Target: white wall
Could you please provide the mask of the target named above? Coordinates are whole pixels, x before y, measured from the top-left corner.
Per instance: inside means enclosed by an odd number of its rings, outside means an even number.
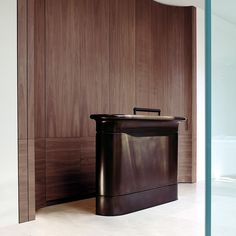
[[[205,15],[204,17],[205,12],[201,8],[197,8],[197,180],[200,181],[205,179],[205,20]]]
[[[192,6],[204,8],[204,6],[205,0],[155,0],[155,1],[166,4],[180,6]]]
[[[18,222],[18,169],[17,165],[18,161],[17,152],[17,5],[16,0],[0,0],[0,226],[16,223]]]

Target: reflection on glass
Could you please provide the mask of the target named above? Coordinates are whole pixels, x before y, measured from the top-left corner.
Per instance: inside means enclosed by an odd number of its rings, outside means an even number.
[[[212,236],[236,236],[236,16],[235,12],[236,8],[236,0],[230,0],[226,1],[218,0],[212,0]]]

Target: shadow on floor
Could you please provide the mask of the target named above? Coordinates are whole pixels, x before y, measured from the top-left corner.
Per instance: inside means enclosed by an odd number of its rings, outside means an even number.
[[[67,203],[59,204],[51,206],[46,207],[41,209],[37,211],[37,214],[51,214],[63,212],[79,213],[82,213],[88,215],[95,215],[96,209],[95,204],[95,198],[91,198],[87,199],[81,200]]]

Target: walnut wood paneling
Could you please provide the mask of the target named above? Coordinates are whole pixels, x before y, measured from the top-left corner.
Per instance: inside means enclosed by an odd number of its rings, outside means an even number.
[[[35,219],[35,174],[34,167],[35,169],[34,162],[34,149],[34,140],[26,139],[24,140],[20,140],[18,141],[19,145],[19,155],[18,153],[19,165],[18,167],[19,171],[19,222],[21,223]]]
[[[28,160],[27,162],[28,156],[28,151],[27,140],[19,140],[19,147],[18,145],[19,151],[19,155],[18,157],[19,161],[19,165],[18,169],[19,173],[19,222],[24,222],[29,220],[29,216],[28,203],[29,199],[28,198],[28,171],[27,173],[28,165]]]
[[[36,139],[35,142],[35,185],[36,205],[36,209],[39,209],[45,206],[46,206],[46,141],[43,137],[42,139]]]
[[[110,73],[110,92],[109,96],[110,108],[110,113],[130,113],[135,104],[135,0],[113,0],[110,4],[110,39],[109,43],[110,51],[110,59],[109,63]]]
[[[28,49],[27,41],[28,37],[27,26],[28,22],[27,9],[27,0],[19,0],[18,3],[18,55],[21,55],[18,58],[18,128],[18,145],[19,149],[18,154],[19,164],[18,168],[19,182],[19,222],[24,222],[29,220],[29,208],[28,201],[29,203],[28,188],[28,143],[27,139],[28,135],[28,89],[28,67],[27,69],[28,62],[27,47]]]
[[[136,89],[135,87],[136,99],[136,106],[141,107],[148,107],[152,108],[151,94],[155,91],[151,91],[152,67],[152,23],[151,25],[152,0],[136,0],[136,23],[135,28],[136,26],[135,35],[135,81]],[[155,106],[152,107],[155,108]]]
[[[19,129],[18,133],[19,139],[26,139],[27,137],[27,6],[27,0],[18,0],[18,55],[21,55],[18,58],[18,111],[18,123]]]
[[[34,105],[35,105],[34,100],[34,48],[34,23],[35,15],[34,6],[35,0],[28,0],[28,48],[27,52],[28,56],[28,66],[27,64],[28,72],[28,86],[27,90],[28,90],[27,94],[28,104],[28,112],[27,121],[28,127],[27,131],[28,133],[27,137],[28,141],[28,187],[29,203],[28,201],[29,207],[29,220],[35,220],[35,142],[34,138],[35,138],[34,120],[35,116]]]
[[[168,10],[168,6],[157,3],[153,1],[152,4],[151,20],[152,34],[152,39],[151,43],[152,47],[152,68],[151,72],[150,95],[150,106],[153,107],[159,108],[162,110],[162,114],[173,114],[169,112],[169,108],[168,104],[169,94],[167,90],[168,80],[168,33],[167,35],[168,27],[168,16],[167,14]]]
[[[57,200],[74,198],[77,197],[86,196],[86,194],[90,194],[95,192],[95,138],[93,137],[91,138],[67,138],[65,139],[61,138],[47,139],[46,146],[47,144],[47,155],[46,178],[46,199],[48,202]]]
[[[35,167],[34,162],[34,113],[35,115],[34,106],[34,0],[30,1],[24,0],[18,0],[18,122],[19,132],[18,136],[19,148],[19,221],[23,222],[35,219],[35,178],[34,171]]]
[[[28,189],[29,203],[28,201],[29,207],[29,220],[34,220],[35,218],[35,140],[33,139],[29,139],[28,142]]]
[[[168,9],[168,39],[169,43],[168,50],[170,52],[168,59],[169,71],[168,80],[169,88],[168,86],[169,95],[176,97],[168,101],[171,114],[180,115],[188,118],[187,125],[180,125],[180,143],[179,148],[181,151],[179,155],[179,182],[194,182],[196,178],[192,171],[197,168],[193,160],[196,154],[192,148],[194,142],[193,138],[195,134],[193,134],[196,125],[193,120],[193,116],[197,113],[193,113],[196,100],[194,102],[193,98],[195,90],[195,71],[194,64],[195,52],[194,54],[195,47],[193,43],[193,32],[192,23],[194,11],[191,7],[186,8],[178,7],[172,7]]]
[[[46,76],[45,69],[46,65],[45,64],[45,0],[35,0],[35,25],[34,44],[35,42],[34,51],[34,79],[35,77],[34,84],[35,88],[34,91],[34,95],[35,125],[35,138],[45,138],[46,136],[46,98],[45,93],[46,79],[45,74]]]
[[[90,121],[89,116],[92,113],[101,113],[108,112],[108,102],[109,90],[107,86],[109,81],[109,46],[108,42],[109,38],[109,27],[108,0],[98,1],[78,0],[70,0],[66,1],[60,0],[46,0],[46,63],[46,82],[47,116],[47,137],[67,137],[90,136],[95,134],[95,127],[94,122]]]
[[[46,74],[45,67],[46,69],[45,60],[45,22],[45,0],[36,0],[35,3],[35,30],[34,41],[35,44],[34,48],[35,52],[34,61],[34,72],[35,78],[34,83],[35,91],[34,95],[35,113],[35,176],[35,187],[36,209],[46,206],[46,95]]]
[[[193,120],[193,90],[196,88],[193,85],[195,78],[195,72],[193,67],[195,63],[193,60],[195,56],[194,51],[195,45],[192,39],[192,34],[193,30],[192,21],[193,8],[189,7],[172,7],[153,2],[152,3],[152,15],[151,13],[152,37],[151,41],[152,47],[152,56],[151,61],[152,67],[150,91],[149,97],[151,97],[149,107],[153,107],[161,108],[163,114],[170,114],[178,116],[183,116],[188,118],[188,125],[180,124],[180,134],[179,150],[182,150],[179,154],[179,182],[194,182],[196,178],[192,176],[192,171],[196,169],[193,159],[195,154],[192,150],[193,141],[192,140],[192,131],[194,127]],[[183,139],[182,135],[184,136],[188,135],[189,139]],[[192,163],[190,168],[189,162]]]
[[[178,166],[178,181],[183,183],[187,182],[191,182],[193,181],[192,174],[192,150],[192,135],[191,133],[189,134],[179,134],[179,148],[178,153],[179,157]]]
[[[168,57],[168,63],[169,67],[168,72],[168,97],[172,96],[176,99],[168,99],[168,106],[170,114],[180,115],[186,117],[188,120],[188,125],[180,125],[179,148],[179,160],[178,164],[179,182],[191,182],[191,178],[192,140],[192,136],[191,134],[192,130],[191,126],[192,114],[192,58],[191,48],[192,46],[191,37],[191,27],[186,26],[186,12],[185,8],[179,7],[172,7],[168,9],[168,42],[169,40],[168,49],[169,54]],[[187,20],[191,22],[191,18]],[[183,27],[178,27],[181,25]]]
[[[28,81],[27,88],[27,96],[28,102],[27,100],[28,105],[27,106],[28,110],[27,119],[27,138],[29,139],[33,139],[35,138],[34,127],[34,113],[35,115],[34,106],[34,61],[34,18],[35,20],[34,13],[34,4],[35,0],[28,0],[28,15],[27,30],[28,34],[27,43],[28,48],[27,51],[27,74],[28,78],[27,83]],[[33,160],[35,158],[29,158]]]
[[[109,97],[109,4],[110,0],[105,0],[101,1],[97,0],[89,1],[85,0],[84,17],[83,27],[84,33],[83,41],[81,47],[82,58],[81,63],[81,79],[80,77],[81,84],[79,101],[80,113],[79,119],[80,123],[80,137],[95,136],[95,123],[89,118],[92,113],[105,113],[109,112],[109,102],[107,98]]]

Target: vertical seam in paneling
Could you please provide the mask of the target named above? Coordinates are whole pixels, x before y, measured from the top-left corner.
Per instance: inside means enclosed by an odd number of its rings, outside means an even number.
[[[18,163],[18,221],[20,224],[20,177],[19,172],[20,160],[20,154],[19,147],[20,149],[19,138],[19,118],[19,0],[17,0],[17,13],[16,11],[17,17],[17,149]]]
[[[44,30],[43,28],[44,32],[44,83],[45,81],[44,86],[44,95],[45,99],[44,100],[45,112],[44,123],[45,121],[44,130],[45,128],[44,133],[44,137],[46,140],[47,134],[47,94],[46,77],[47,72],[46,69],[47,71],[46,58],[46,38],[47,34],[46,27],[46,0],[43,0],[44,6]]]
[[[136,84],[136,65],[137,65],[136,61],[137,63],[136,58],[136,10],[137,12],[136,5],[136,1],[138,0],[134,0],[134,84],[135,82],[134,87],[134,103],[133,107],[135,107],[137,103],[137,94],[136,87],[137,89]]]
[[[46,23],[47,21],[46,16],[47,18],[46,9],[46,0],[43,0],[44,6],[44,15],[43,13],[44,19],[44,27],[43,32],[44,30],[44,95],[45,99],[44,104],[45,108],[44,127],[44,149],[45,173],[44,177],[45,185],[45,190],[44,188],[45,196],[45,200],[44,204],[46,205],[47,200],[46,195],[47,195],[46,188],[46,183],[47,179],[46,175],[47,167],[47,144],[46,140],[47,134],[47,78],[46,80],[47,72],[47,66],[46,55],[47,47],[46,49],[47,43],[46,45],[47,33]]]
[[[111,113],[111,101],[110,96],[111,92],[110,91],[111,87],[111,83],[110,68],[110,24],[111,26],[110,21],[110,10],[111,12],[110,5],[110,0],[108,0],[108,77],[109,75],[108,83],[108,87],[109,91],[108,92],[108,113]]]
[[[29,38],[29,11],[28,6],[29,8],[28,0],[26,0],[26,46],[27,44],[26,49],[27,60],[26,64],[27,70],[26,69],[27,84],[26,89],[27,89],[26,93],[27,109],[27,113],[26,117],[27,121],[27,199],[28,197],[27,201],[28,209],[27,208],[28,214],[27,221],[29,221],[29,184],[29,122],[29,94],[28,96],[29,90],[29,52],[28,48]]]
[[[197,131],[196,133],[197,127],[197,119],[196,117],[197,113],[196,108],[197,110],[196,101],[196,90],[197,86],[196,67],[196,10],[193,6],[191,9],[191,20],[192,40],[192,66],[192,79],[193,77],[192,86],[192,182],[196,182],[197,164],[197,159],[196,161],[197,155]]]

